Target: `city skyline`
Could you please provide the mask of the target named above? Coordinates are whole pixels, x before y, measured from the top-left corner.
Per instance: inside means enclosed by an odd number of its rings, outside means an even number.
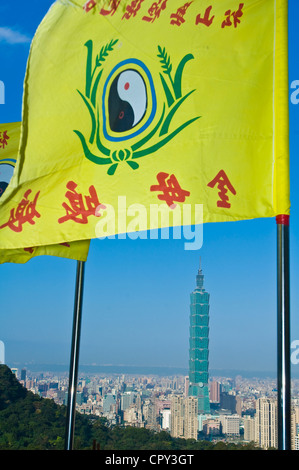
[[[207,291],[211,294],[210,315],[210,369],[222,369],[276,372],[276,220],[258,219],[255,220],[203,225],[203,248],[194,252],[184,250],[184,240],[160,239],[92,240],[86,265],[80,355],[80,364],[106,364],[142,367],[175,367],[188,369],[189,350],[189,294],[201,256]],[[8,264],[1,265],[1,317],[0,340],[5,344],[5,359],[7,364],[68,364],[70,352],[76,268],[76,262],[52,257],[38,257],[24,265]],[[5,86],[5,104],[0,104],[0,123],[21,121],[23,82],[31,40],[36,29],[52,2],[32,0],[29,6],[17,0],[12,10],[11,2],[1,2],[0,52],[3,59],[0,75],[0,80]],[[295,20],[299,15],[299,7],[294,0],[289,2],[290,99],[291,221],[290,227],[291,247],[291,341],[299,341],[299,326],[298,311],[299,295],[296,286],[299,273],[298,212],[298,194],[296,178],[298,167],[299,106],[296,97],[296,81],[299,77],[299,63],[295,50],[299,39]],[[299,375],[299,364],[291,364],[294,376]]]
[[[156,432],[165,431],[175,438],[236,442],[253,442],[264,448],[277,447],[277,433],[276,429],[277,411],[277,392],[275,378],[262,379],[241,377],[217,376],[210,377],[210,388],[211,408],[210,412],[198,415],[198,402],[196,398],[188,396],[188,376],[181,375],[163,376],[131,374],[112,374],[80,373],[78,379],[76,408],[79,413],[105,418],[109,427],[117,425],[152,430]],[[49,398],[59,405],[65,404],[67,399],[68,378],[67,374],[43,372],[34,373],[26,369],[11,369],[17,378],[26,389],[44,398]],[[293,384],[291,442],[292,449],[298,449],[299,381],[294,379]]]

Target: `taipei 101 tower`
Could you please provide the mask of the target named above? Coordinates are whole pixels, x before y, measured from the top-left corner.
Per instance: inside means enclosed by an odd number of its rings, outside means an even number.
[[[208,383],[209,375],[208,371],[209,367],[209,362],[208,358],[209,354],[209,293],[203,288],[204,276],[200,265],[196,279],[196,287],[190,296],[191,303],[190,308],[190,328],[189,351],[189,396],[193,396],[198,398],[198,414],[206,414],[210,412],[209,388]]]

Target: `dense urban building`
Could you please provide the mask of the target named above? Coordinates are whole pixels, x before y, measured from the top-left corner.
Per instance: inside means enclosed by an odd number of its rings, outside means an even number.
[[[171,425],[171,433],[172,437],[177,437],[189,439],[193,439],[197,440],[198,436],[198,402],[197,397],[190,396],[186,397],[182,396],[173,396],[171,402],[171,409],[170,407],[171,415],[170,419]]]
[[[256,414],[255,418],[256,424],[256,432],[255,441],[263,448],[277,448],[278,441],[277,424],[277,400],[273,398],[258,398],[256,405]]]
[[[220,383],[216,381],[212,381],[210,384],[210,403],[220,403]]]
[[[219,419],[221,423],[222,427],[221,432],[222,430],[222,433],[228,436],[239,436],[240,434],[240,417],[237,413],[232,415],[225,415],[219,416]]]
[[[244,441],[250,442],[254,442],[256,437],[256,429],[255,418],[249,415],[245,415],[247,416],[244,416]]]

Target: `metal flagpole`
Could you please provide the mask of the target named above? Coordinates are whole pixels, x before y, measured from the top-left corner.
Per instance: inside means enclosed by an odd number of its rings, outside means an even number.
[[[75,423],[76,400],[77,382],[79,358],[80,340],[83,292],[85,262],[81,261],[77,261],[76,289],[75,296],[72,338],[71,351],[69,377],[68,399],[67,406],[66,428],[65,437],[65,450],[72,450],[73,446]]]
[[[291,450],[291,388],[290,343],[290,295],[289,272],[289,215],[280,215],[276,217],[277,227],[277,353],[278,415],[278,450]]]

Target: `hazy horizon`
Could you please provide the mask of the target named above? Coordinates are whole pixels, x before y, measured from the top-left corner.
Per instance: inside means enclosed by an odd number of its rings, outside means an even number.
[[[188,368],[189,342],[189,318],[190,294],[194,289],[200,256],[204,277],[204,287],[210,294],[209,370],[265,370],[276,371],[276,337],[277,333],[276,290],[276,224],[274,219],[257,219],[247,221],[205,224],[203,228],[203,247],[196,251],[184,251],[184,240],[130,240],[92,240],[86,266],[83,305],[80,356],[80,366],[93,363],[134,365],[134,367],[169,367]],[[76,271],[76,261],[43,256],[34,258],[24,265],[8,263],[1,265],[1,308],[0,339],[5,344],[5,360],[7,364],[27,363],[69,364],[72,328]],[[13,3],[6,1],[1,2],[0,52],[2,59],[0,79],[5,85],[5,104],[0,104],[0,123],[21,121],[23,84],[31,38],[51,4],[51,0],[25,2],[17,0]],[[291,201],[290,235],[291,261],[291,341],[299,341],[299,292],[297,286],[299,275],[299,195],[297,179],[298,170],[299,102],[297,90],[299,82],[299,63],[297,49],[299,34],[295,19],[299,17],[299,2],[289,0],[290,163]],[[294,377],[299,375],[299,364],[292,364],[292,373]]]

